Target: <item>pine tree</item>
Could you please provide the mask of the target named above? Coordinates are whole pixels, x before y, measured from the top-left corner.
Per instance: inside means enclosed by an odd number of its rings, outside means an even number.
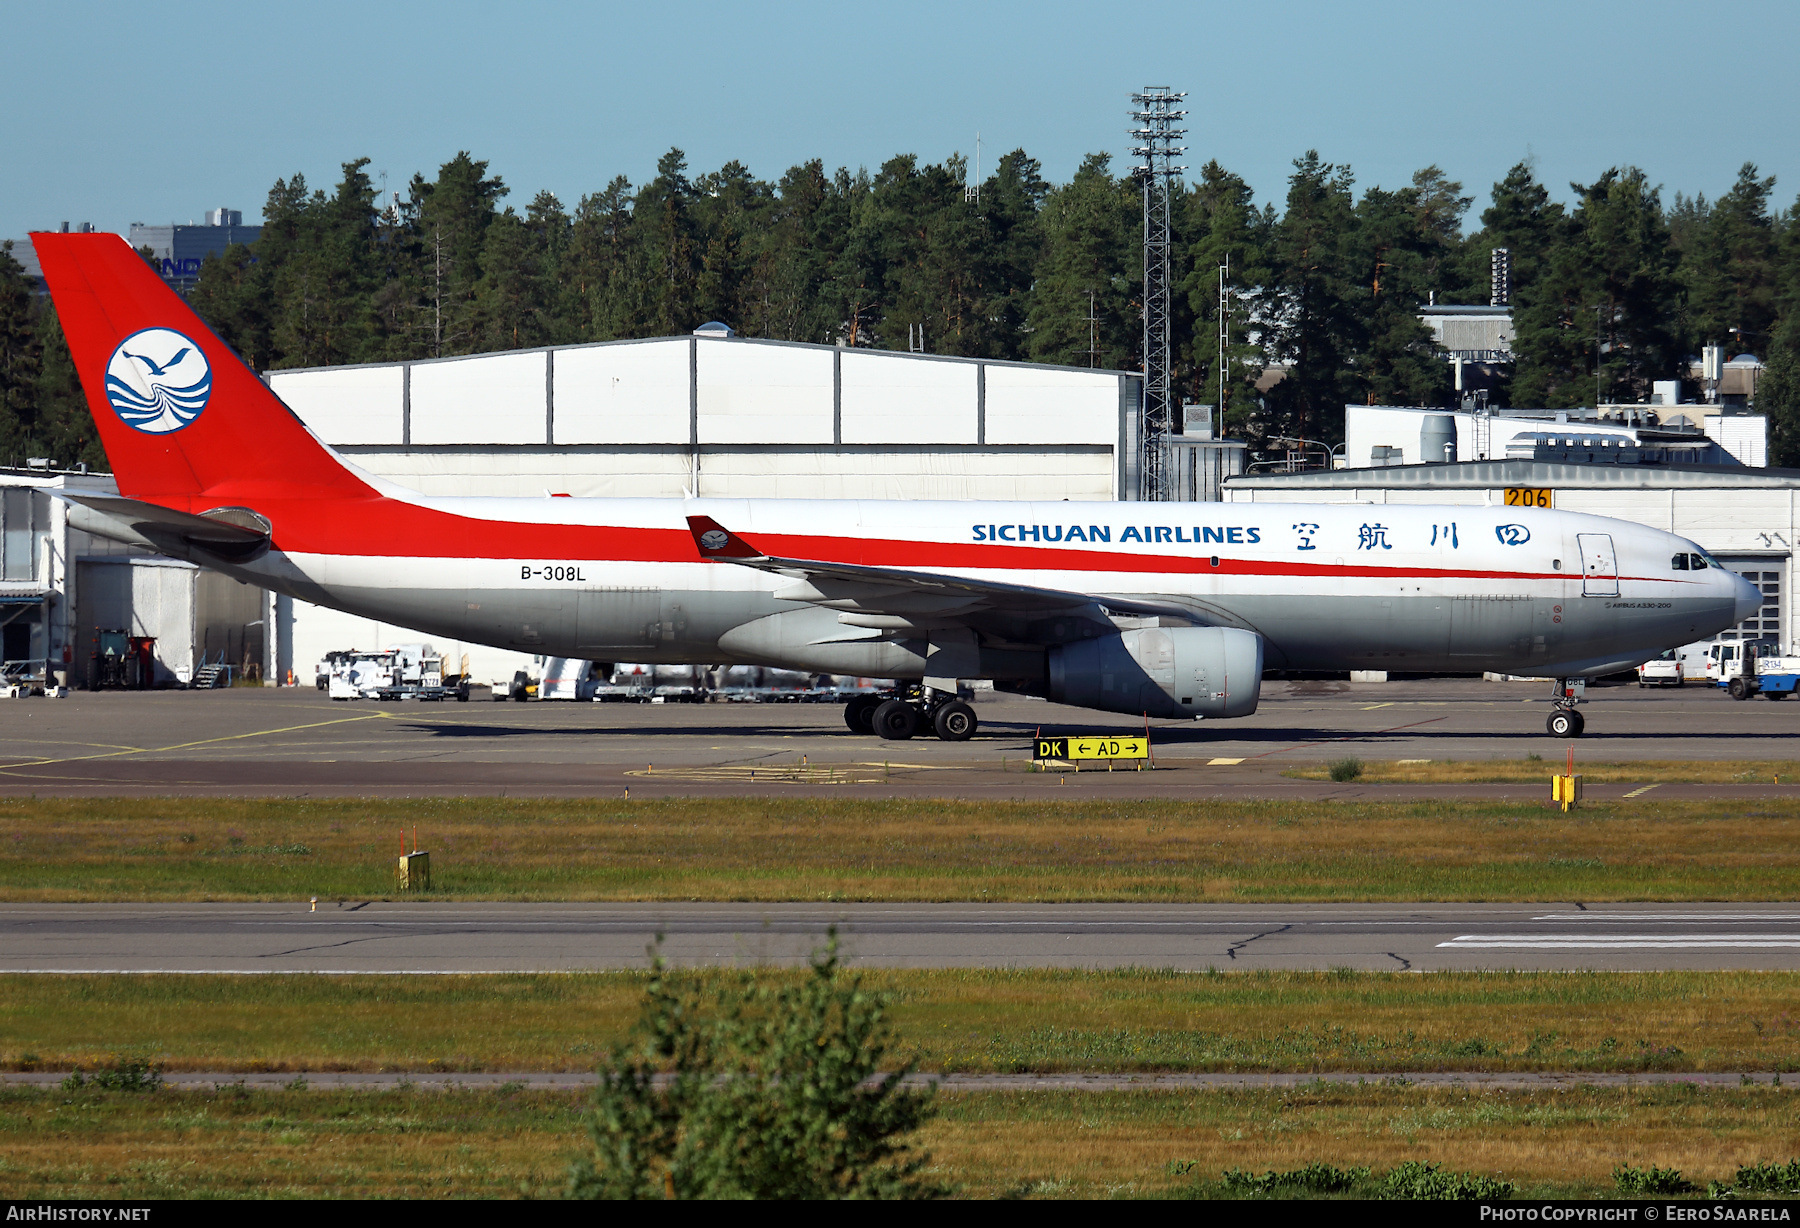
[[[41,342],[32,318],[32,287],[22,267],[13,255],[13,241],[0,242],[0,456],[16,457],[34,443],[37,412],[37,383],[41,368]]]
[[[1418,318],[1418,307],[1444,288],[1460,252],[1461,218],[1471,200],[1461,195],[1461,184],[1448,179],[1435,165],[1415,173],[1411,186],[1392,192],[1372,187],[1358,204],[1358,247],[1368,291],[1366,313],[1367,347],[1358,366],[1368,403],[1428,405],[1444,404],[1452,388],[1451,370],[1433,343],[1431,332]]]
[[[877,346],[886,297],[885,268],[872,177],[860,168],[854,176],[842,167],[834,175],[834,194],[843,201],[842,243],[835,250],[821,289],[826,308],[834,319],[833,341],[852,348]]]
[[[478,289],[487,231],[497,215],[497,203],[508,191],[500,177],[486,178],[487,162],[474,160],[467,151],[462,151],[440,168],[437,180],[428,182],[416,174],[410,186],[419,273],[428,317],[431,355],[473,353],[482,334]]]
[[[786,340],[829,343],[836,338],[840,321],[826,288],[832,262],[841,254],[847,236],[849,216],[848,201],[817,159],[789,169],[777,185],[754,241],[755,255],[747,283],[742,289],[743,330],[747,335]]]
[[[1069,184],[1047,191],[1039,220],[1043,241],[1027,323],[1026,354],[1033,361],[1116,370],[1137,369],[1139,343],[1137,298],[1141,293],[1141,262],[1137,259],[1141,237],[1138,196],[1132,182],[1111,175],[1109,154],[1088,154]]]
[[[1800,197],[1781,220],[1775,258],[1773,299],[1775,319],[1771,326],[1772,340],[1784,344],[1790,354],[1800,354]]]
[[[1264,295],[1273,278],[1266,254],[1275,222],[1272,213],[1255,209],[1252,190],[1241,178],[1210,160],[1184,199],[1187,273],[1179,285],[1193,320],[1183,351],[1194,374],[1198,400],[1223,409],[1214,427],[1220,433],[1248,430],[1258,406],[1255,385],[1265,363],[1262,347]],[[1219,322],[1221,268],[1229,261],[1230,271],[1226,289],[1230,331],[1224,362],[1230,376],[1220,390]]]
[[[605,341],[635,335],[636,322],[647,315],[643,279],[639,274],[641,260],[632,223],[632,187],[626,176],[616,176],[602,192],[583,196],[577,206],[572,224],[564,276],[566,290],[574,296],[571,323],[574,341]]]
[[[53,305],[46,297],[36,303],[34,326],[40,340],[41,354],[36,389],[36,427],[42,450],[66,467],[84,463],[95,470],[107,470],[108,462],[83,389]]]
[[[1003,155],[994,173],[981,185],[976,205],[986,230],[984,237],[985,267],[981,270],[986,296],[985,311],[988,333],[980,352],[991,357],[1013,360],[1025,357],[1028,323],[1031,313],[1035,272],[1045,246],[1040,217],[1049,186],[1042,176],[1042,165],[1020,148]]]
[[[684,152],[673,147],[658,160],[656,177],[639,192],[634,200],[632,231],[645,260],[647,320],[635,321],[631,335],[667,336],[689,332],[700,323],[697,304],[699,275],[704,249],[693,212],[695,191],[688,175]]]
[[[475,288],[479,350],[506,350],[553,344],[578,338],[579,297],[567,292],[564,267],[569,258],[571,223],[554,194],[540,190],[522,219],[510,208],[496,215],[486,230],[481,257],[481,276]]]
[[[1546,272],[1518,295],[1515,329],[1519,366],[1514,382],[1515,398],[1555,408],[1594,404],[1595,399],[1647,400],[1650,382],[1675,372],[1680,353],[1673,329],[1680,298],[1672,240],[1660,206],[1659,194],[1639,168],[1612,168],[1591,185],[1571,185],[1580,198],[1566,242],[1552,249]]]
[[[1671,240],[1680,258],[1680,271],[1686,294],[1685,330],[1689,349],[1715,343],[1738,350],[1766,351],[1769,334],[1775,318],[1777,230],[1768,208],[1775,178],[1759,178],[1756,165],[1745,162],[1732,189],[1708,207],[1703,196],[1690,203],[1679,197],[1671,219]]]
[[[715,172],[701,176],[696,182],[695,215],[703,248],[696,291],[696,316],[722,321],[751,336],[744,323],[747,314],[744,299],[746,292],[754,294],[754,281],[762,248],[758,241],[773,203],[773,187],[755,178],[743,164],[733,159]]]
[[[1271,433],[1334,444],[1343,437],[1343,406],[1362,391],[1355,361],[1366,345],[1367,325],[1356,252],[1357,219],[1352,198],[1353,177],[1349,168],[1322,161],[1314,150],[1295,161],[1284,214],[1275,228],[1271,250],[1274,279],[1269,356],[1288,365],[1286,375],[1266,396]]]
[[[914,155],[891,158],[874,178],[869,207],[861,220],[869,229],[875,263],[882,275],[882,310],[873,330],[876,345],[892,349],[906,348],[915,328],[923,328],[926,350],[943,354],[982,355],[990,352],[993,331],[986,315],[992,235],[977,204],[966,197],[967,165],[959,154],[942,163],[921,165]]]
[[[1769,348],[1766,365],[1755,391],[1754,408],[1757,413],[1767,416],[1769,433],[1769,461],[1776,466],[1789,467],[1800,466],[1800,353],[1786,339],[1777,339]]]
[[[840,970],[835,930],[803,980],[773,985],[749,972],[705,982],[670,972],[657,954],[630,1047],[617,1046],[603,1066],[590,1110],[583,1116],[590,1147],[569,1166],[566,1195],[584,1199],[914,1199],[942,1197],[955,1191],[926,1176],[930,1156],[916,1150],[911,1139],[935,1114],[934,1094],[905,1086],[914,1062],[895,1059],[889,997]]]
[[[1493,185],[1490,206],[1481,214],[1482,228],[1467,245],[1474,268],[1465,270],[1465,282],[1477,286],[1488,282],[1493,248],[1508,249],[1513,297],[1532,286],[1545,274],[1552,251],[1572,239],[1564,205],[1550,200],[1548,191],[1537,180],[1529,163],[1521,162],[1512,167],[1502,181]]]

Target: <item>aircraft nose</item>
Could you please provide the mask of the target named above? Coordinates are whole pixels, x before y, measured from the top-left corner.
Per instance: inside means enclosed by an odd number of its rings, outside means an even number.
[[[1740,623],[1756,614],[1764,602],[1763,595],[1758,587],[1737,573],[1730,573],[1734,586],[1735,603],[1734,616],[1735,621]]]

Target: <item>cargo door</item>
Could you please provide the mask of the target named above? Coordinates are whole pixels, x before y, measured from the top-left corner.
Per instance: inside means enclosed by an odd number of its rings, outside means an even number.
[[[1528,598],[1508,595],[1466,595],[1452,598],[1451,626],[1448,654],[1454,658],[1473,657],[1499,661],[1529,659],[1534,633],[1534,606]]]
[[[590,654],[596,659],[637,660],[631,654],[643,651],[658,643],[662,637],[660,592],[652,588],[611,587],[580,590],[577,600],[577,643],[579,651]]]
[[[1615,597],[1619,595],[1618,570],[1613,542],[1610,534],[1577,534],[1577,541],[1583,564],[1583,596],[1588,597]]]

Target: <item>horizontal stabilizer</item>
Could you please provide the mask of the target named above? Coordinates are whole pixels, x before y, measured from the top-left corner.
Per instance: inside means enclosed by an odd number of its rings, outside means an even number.
[[[224,506],[196,515],[121,496],[51,490],[47,492],[73,506],[71,520],[78,528],[109,539],[150,546],[160,552],[197,562],[245,563],[268,551],[273,528],[266,518],[248,508]]]

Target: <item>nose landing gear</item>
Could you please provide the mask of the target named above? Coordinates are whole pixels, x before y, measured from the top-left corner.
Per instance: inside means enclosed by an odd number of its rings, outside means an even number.
[[[1585,722],[1582,714],[1572,709],[1558,709],[1549,716],[1546,723],[1547,731],[1553,736],[1560,738],[1569,738],[1580,737],[1583,731]]]
[[[1548,717],[1546,723],[1547,733],[1556,738],[1578,738],[1582,735],[1586,721],[1576,707],[1584,696],[1586,680],[1582,678],[1559,678],[1555,680],[1554,699],[1555,709]]]
[[[967,741],[978,729],[978,720],[974,709],[952,693],[914,685],[886,694],[855,697],[845,708],[845,722],[853,733],[873,733],[885,740],[906,740],[928,729],[945,741]]]

